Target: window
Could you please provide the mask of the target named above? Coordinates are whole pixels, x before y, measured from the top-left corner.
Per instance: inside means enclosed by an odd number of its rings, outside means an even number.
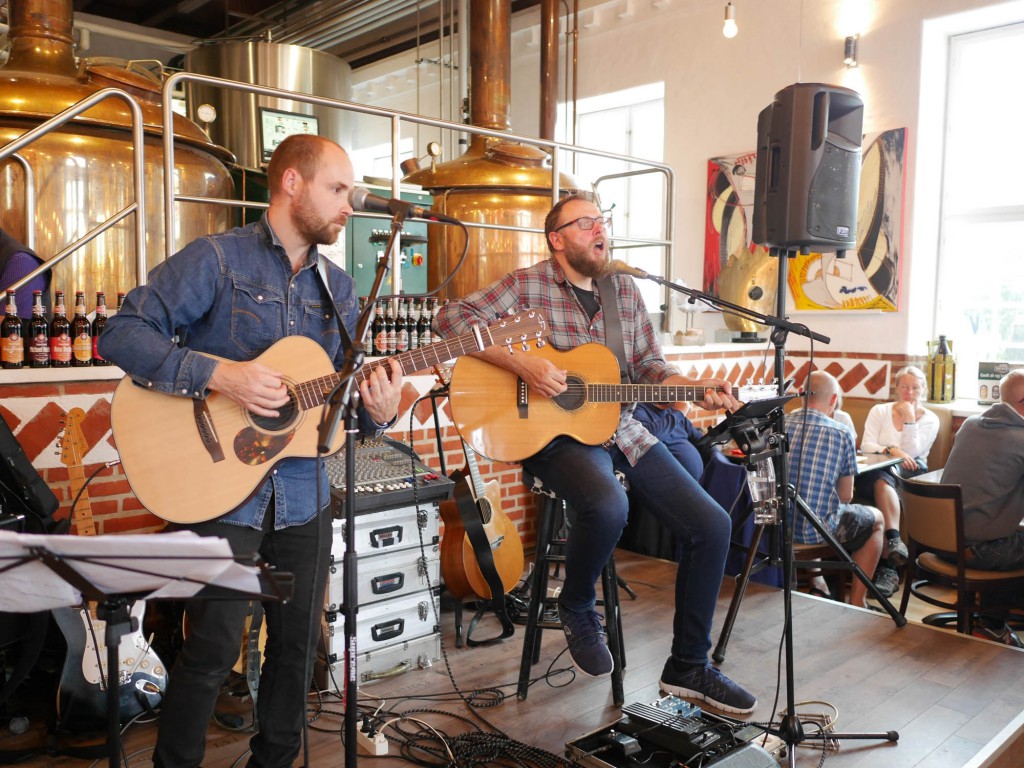
[[[657,162],[663,162],[664,140],[664,89],[663,82],[577,101],[577,142],[579,146]],[[600,182],[597,190],[602,208],[611,214],[613,236],[655,240],[664,239],[666,186],[665,177],[659,173],[649,173]],[[620,161],[580,153],[573,173],[582,185],[591,185],[603,176],[639,169],[625,166]],[[656,275],[665,275],[665,248],[656,246],[624,247],[619,245],[613,257]],[[665,290],[653,282],[639,281],[639,285],[650,314],[660,315]],[[561,125],[556,135],[566,135]],[[566,123],[563,113],[561,123]]]
[[[1024,104],[1013,91],[1024,75],[1024,22],[950,37],[939,241],[935,331],[952,337],[957,358],[958,397],[974,398],[979,361],[1024,362],[1024,155],[1020,151],[1020,133],[1024,120]]]

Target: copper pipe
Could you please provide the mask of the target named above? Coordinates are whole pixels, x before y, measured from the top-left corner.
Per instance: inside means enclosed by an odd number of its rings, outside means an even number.
[[[74,42],[72,35],[72,0],[9,0],[10,52],[6,70],[45,72],[73,76],[76,70],[73,48]]]
[[[471,0],[471,90],[470,121],[472,125],[493,130],[510,130],[511,32],[511,8],[508,0]]]
[[[554,140],[557,105],[559,40],[558,42],[558,10],[559,0],[542,0],[541,13],[541,86],[540,129],[539,138]]]

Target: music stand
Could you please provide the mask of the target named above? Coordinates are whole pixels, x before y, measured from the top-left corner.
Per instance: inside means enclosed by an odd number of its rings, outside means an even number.
[[[121,755],[120,724],[120,684],[113,678],[120,666],[119,647],[121,636],[138,628],[132,627],[131,604],[137,599],[237,599],[288,600],[292,592],[292,574],[272,570],[255,557],[234,557],[226,540],[185,534],[145,534],[145,554],[123,555],[124,550],[133,551],[141,536],[104,536],[82,537],[0,533],[0,594],[8,598],[4,610],[45,610],[78,605],[84,600],[98,603],[97,616],[106,622],[104,640],[107,647],[106,689],[108,761],[110,768],[119,768]],[[195,554],[197,548],[218,554]],[[255,568],[242,568],[244,562]]]

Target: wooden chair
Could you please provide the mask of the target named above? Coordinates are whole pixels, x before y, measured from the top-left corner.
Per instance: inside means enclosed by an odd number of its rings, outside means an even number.
[[[1009,571],[992,571],[969,568],[966,559],[967,545],[965,540],[963,505],[960,485],[946,484],[899,478],[898,489],[902,499],[909,554],[905,579],[906,583],[899,611],[905,616],[911,594],[927,603],[946,609],[946,613],[933,614],[923,620],[934,626],[946,626],[955,620],[957,631],[964,634],[972,634],[980,611],[979,596],[999,588],[1012,587],[1019,591],[1024,585],[1024,569]],[[929,593],[927,585],[939,585],[956,589],[956,598],[952,602]]]

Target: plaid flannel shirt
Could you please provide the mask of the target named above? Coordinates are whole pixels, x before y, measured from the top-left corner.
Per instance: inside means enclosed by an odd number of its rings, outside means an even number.
[[[548,341],[556,350],[567,351],[589,342],[606,343],[603,309],[590,319],[575,294],[562,268],[552,257],[544,261],[513,272],[490,286],[448,303],[440,310],[434,323],[436,332],[442,337],[451,337],[470,332],[472,323],[490,321],[503,314],[528,306],[543,312],[551,331]],[[629,381],[633,383],[659,384],[679,371],[665,361],[654,328],[635,282],[629,276],[613,275],[621,324]],[[613,440],[633,466],[658,440],[633,418],[634,403],[623,405]],[[602,300],[595,286],[598,302]]]

